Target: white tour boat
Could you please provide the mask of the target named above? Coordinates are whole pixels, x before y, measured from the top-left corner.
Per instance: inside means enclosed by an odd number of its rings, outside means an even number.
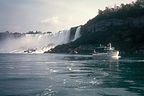
[[[94,54],[92,54],[95,59],[105,59],[103,60],[108,59],[116,59],[116,60],[120,58],[119,53],[119,51],[115,50],[114,51],[114,47],[111,47],[111,43],[110,42],[108,46],[101,46],[101,44],[99,48],[98,46],[94,51]]]

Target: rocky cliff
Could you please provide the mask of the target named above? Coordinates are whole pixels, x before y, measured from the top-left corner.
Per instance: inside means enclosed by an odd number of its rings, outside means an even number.
[[[137,53],[144,52],[144,28],[144,10],[143,3],[142,3],[139,1],[135,2],[132,2],[134,3],[123,5],[125,4],[121,4],[121,6],[117,6],[116,8],[110,8],[106,7],[106,9],[102,11],[103,10],[99,10],[99,14],[94,18],[90,20],[84,25],[81,26],[81,37],[76,40],[76,41],[66,44],[57,46],[53,49],[52,49],[47,52],[62,53],[74,53],[87,54],[91,54],[93,51],[93,49],[101,44],[105,45],[110,42],[112,43],[112,44],[116,49],[121,51],[121,53]],[[71,34],[75,34],[74,33],[77,27],[73,27],[72,29],[71,27]],[[73,35],[71,35],[71,38],[73,38]]]

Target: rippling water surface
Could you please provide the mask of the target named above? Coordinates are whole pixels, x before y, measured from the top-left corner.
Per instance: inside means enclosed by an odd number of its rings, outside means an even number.
[[[144,96],[144,59],[137,59],[123,58],[118,61],[106,60],[97,60],[93,59],[90,55],[76,55],[54,54],[43,54],[39,55],[33,54],[0,54],[0,96]]]

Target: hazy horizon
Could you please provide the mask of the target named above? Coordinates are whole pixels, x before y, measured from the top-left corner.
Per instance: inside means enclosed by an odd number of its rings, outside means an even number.
[[[13,32],[22,32],[35,31],[35,30],[39,31],[48,32],[46,31],[56,32],[61,30],[68,29],[71,27],[80,25],[84,24],[90,19],[91,19],[97,15],[98,9],[104,10],[103,9],[106,7],[112,7],[115,5],[119,5],[122,3],[130,3],[136,0],[123,0],[119,1],[115,0],[100,0],[102,1],[96,0],[90,0],[92,1],[84,0],[86,1],[79,0],[73,1],[75,0],[46,0],[48,1],[44,0],[0,0],[0,22],[0,32],[8,31]]]

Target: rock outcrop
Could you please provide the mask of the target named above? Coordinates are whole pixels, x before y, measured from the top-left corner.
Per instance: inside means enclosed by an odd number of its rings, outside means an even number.
[[[121,51],[121,53],[134,53],[144,50],[144,8],[142,7],[140,2],[135,2],[135,3],[123,5],[125,4],[123,4],[119,7],[116,8],[118,9],[111,8],[107,8],[103,11],[100,11],[98,15],[94,18],[90,20],[84,25],[81,26],[81,37],[76,40],[76,41],[66,44],[57,46],[53,49],[52,49],[47,52],[66,53],[78,53],[82,54],[86,53],[92,53],[94,48],[98,46],[99,44],[103,44],[105,45],[109,43],[110,41],[116,48],[116,49]],[[71,27],[71,34],[74,34],[75,31],[77,27],[73,27],[72,29]],[[71,38],[73,38],[73,35],[71,35],[70,39]]]

